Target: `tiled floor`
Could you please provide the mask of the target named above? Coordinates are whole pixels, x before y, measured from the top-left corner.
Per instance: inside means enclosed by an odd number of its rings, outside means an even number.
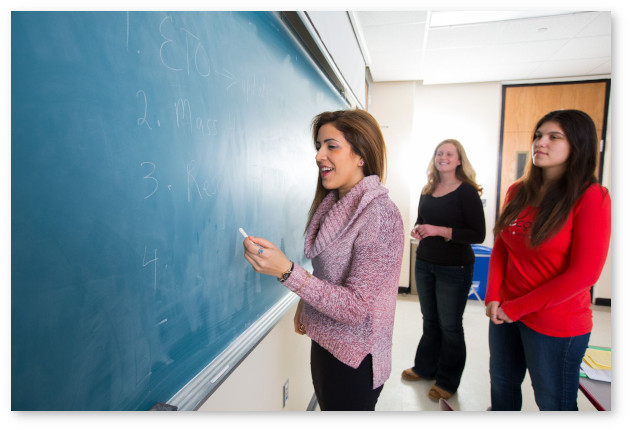
[[[385,384],[376,407],[376,411],[432,411],[439,410],[438,404],[428,398],[427,393],[433,383],[429,381],[408,382],[401,379],[400,374],[404,369],[412,366],[416,348],[421,334],[421,315],[418,297],[413,294],[399,294],[394,329],[392,375]],[[449,401],[455,410],[468,411],[485,411],[490,404],[490,395],[488,365],[489,356],[488,347],[488,319],[485,315],[485,307],[478,300],[469,300],[464,315],[464,326],[467,348],[467,362],[458,391]],[[594,327],[589,344],[603,346],[611,346],[610,307],[594,306]],[[523,385],[523,411],[538,411],[528,376]],[[580,391],[578,397],[578,408],[583,411],[596,410]]]

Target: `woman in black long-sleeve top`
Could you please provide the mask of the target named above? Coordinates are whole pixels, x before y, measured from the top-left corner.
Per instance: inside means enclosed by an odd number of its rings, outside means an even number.
[[[482,189],[475,181],[476,175],[460,142],[454,139],[447,139],[437,146],[427,172],[428,181],[421,193],[416,224],[411,233],[419,242],[416,257],[415,273],[423,320],[423,333],[418,346],[413,367],[402,371],[402,377],[408,381],[436,379],[428,394],[432,400],[447,399],[458,390],[466,359],[466,349],[462,319],[472,281],[475,258],[471,243],[482,243],[485,238],[485,219],[480,196]]]

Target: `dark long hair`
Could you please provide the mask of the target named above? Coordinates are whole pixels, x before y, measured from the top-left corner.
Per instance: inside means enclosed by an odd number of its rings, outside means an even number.
[[[534,165],[531,157],[525,176],[516,183],[520,184],[513,189],[513,196],[505,207],[497,220],[494,230],[495,236],[510,224],[527,206],[539,204],[537,216],[532,226],[530,242],[532,246],[538,246],[560,230],[566,221],[575,203],[590,184],[597,181],[595,175],[598,146],[598,138],[594,123],[590,116],[580,110],[557,110],[549,113],[539,120],[534,130],[534,136],[543,123],[554,122],[558,124],[564,132],[570,145],[570,152],[563,175],[558,179],[549,184],[543,196],[539,195],[543,185],[542,169]]]
[[[351,146],[353,151],[364,161],[363,172],[365,176],[378,175],[380,182],[384,181],[386,166],[386,147],[380,126],[373,116],[366,111],[358,109],[351,109],[331,112],[324,112],[316,116],[312,121],[312,128],[313,144],[316,145],[317,137],[320,128],[326,124],[331,124],[342,133]],[[306,230],[316,210],[319,205],[330,191],[323,187],[321,176],[318,171],[318,180],[314,198],[309,211]]]

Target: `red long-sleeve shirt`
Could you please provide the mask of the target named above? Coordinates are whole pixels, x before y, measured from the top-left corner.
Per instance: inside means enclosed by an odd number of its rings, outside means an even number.
[[[504,312],[513,321],[519,320],[532,329],[547,336],[562,337],[578,336],[590,332],[592,328],[592,318],[590,288],[598,279],[604,266],[609,246],[611,230],[611,203],[608,191],[599,184],[592,184],[576,202],[565,224],[560,231],[537,248],[529,246],[526,239],[537,212],[536,208],[528,207],[507,227],[496,237],[489,264],[488,286],[485,302],[499,301]],[[512,187],[506,195],[512,195]]]

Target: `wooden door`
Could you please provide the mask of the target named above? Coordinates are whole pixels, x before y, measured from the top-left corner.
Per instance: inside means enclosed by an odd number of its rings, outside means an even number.
[[[521,162],[529,163],[531,155],[531,144],[535,126],[539,119],[551,111],[561,109],[579,109],[589,114],[595,123],[598,135],[601,139],[600,150],[600,160],[604,150],[605,130],[610,80],[571,83],[526,85],[503,86],[503,111],[502,138],[500,147],[497,215],[503,206],[505,194],[509,186],[518,179],[519,153]]]

